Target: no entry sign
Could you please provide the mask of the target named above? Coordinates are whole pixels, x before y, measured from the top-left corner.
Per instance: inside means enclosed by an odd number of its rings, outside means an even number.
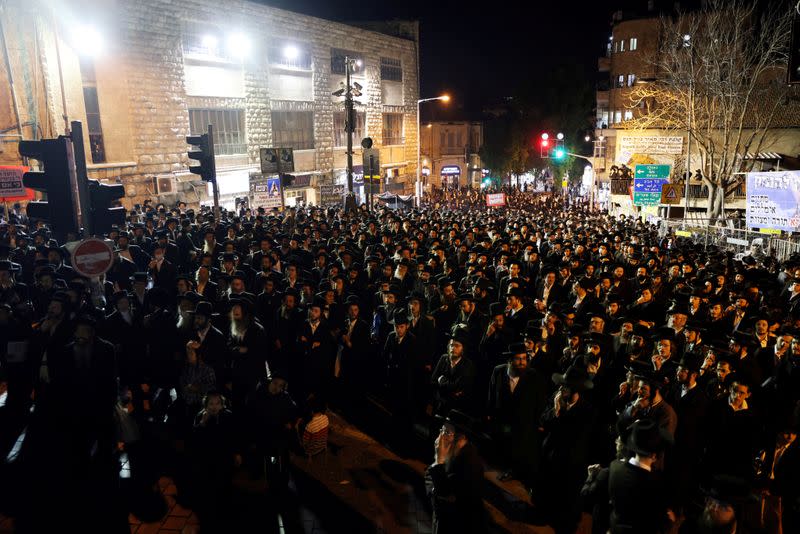
[[[89,238],[80,242],[73,252],[72,259],[72,268],[79,274],[90,278],[98,276],[108,271],[111,267],[113,263],[113,250],[110,245],[102,240],[95,238]]]

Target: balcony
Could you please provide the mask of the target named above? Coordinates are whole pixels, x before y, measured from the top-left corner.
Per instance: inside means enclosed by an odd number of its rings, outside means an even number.
[[[441,155],[457,155],[464,156],[466,152],[465,151],[465,147],[458,147],[442,146],[439,151]]]

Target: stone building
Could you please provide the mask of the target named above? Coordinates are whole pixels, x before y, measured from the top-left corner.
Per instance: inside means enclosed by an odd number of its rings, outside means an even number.
[[[483,127],[481,122],[465,121],[434,121],[422,125],[420,134],[421,170],[426,183],[437,187],[448,186],[464,186],[471,185],[479,188],[482,177],[482,166],[479,153],[483,143]]]
[[[671,167],[673,183],[680,182],[682,192],[688,192],[688,203],[683,193],[680,205],[672,207],[671,216],[682,216],[687,206],[690,216],[703,217],[708,206],[708,189],[700,179],[692,176],[687,187],[683,178],[687,165],[692,172],[702,165],[702,154],[695,141],[691,146],[691,154],[687,154],[687,132],[683,130],[639,126],[635,120],[646,114],[646,109],[633,106],[631,95],[636,85],[652,83],[658,78],[655,63],[664,37],[661,17],[673,17],[682,4],[669,1],[641,1],[636,8],[616,11],[611,17],[611,34],[605,46],[605,54],[598,59],[598,68],[593,165],[599,198],[608,199],[608,206],[613,212],[631,215],[656,214],[657,208],[645,210],[633,205],[630,179],[611,179],[612,169],[626,166],[633,170],[636,164],[665,164]],[[740,154],[745,159],[753,160],[753,170],[800,169],[797,147],[800,142],[800,109],[794,96],[783,105],[773,121],[768,135],[757,153]],[[746,209],[746,191],[743,183],[726,190],[725,210],[742,210]],[[753,133],[754,127],[745,120],[743,132],[745,137]],[[780,84],[786,72],[772,73]],[[666,206],[660,205],[661,211],[665,212]],[[682,7],[692,7],[689,2]]]
[[[418,76],[418,26],[416,22],[375,23],[362,27],[329,21],[242,0],[63,0],[56,2],[6,0],[1,16],[5,65],[0,76],[0,163],[20,164],[16,141],[64,134],[66,119],[83,121],[89,177],[126,185],[126,207],[147,199],[173,204],[178,198],[192,204],[210,201],[206,184],[188,171],[186,136],[214,125],[218,178],[223,204],[232,207],[235,197],[247,196],[250,173],[258,172],[260,147],[294,147],[296,181],[286,193],[287,201],[317,202],[318,185],[345,183],[346,150],[343,98],[331,95],[345,79],[344,56],[359,60],[351,79],[362,87],[357,108],[354,163],[357,184],[360,178],[360,138],[370,135],[381,152],[382,171],[390,189],[412,191],[416,167]]]

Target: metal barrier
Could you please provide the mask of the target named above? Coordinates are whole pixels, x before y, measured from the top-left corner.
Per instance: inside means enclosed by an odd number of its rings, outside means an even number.
[[[744,228],[737,228],[731,225],[725,225],[722,221],[717,225],[710,226],[705,222],[688,221],[681,219],[679,220],[661,220],[659,224],[659,236],[663,238],[668,236],[689,238],[695,243],[701,243],[705,251],[712,245],[723,251],[731,251],[735,254],[743,254],[748,252],[753,244],[760,244],[764,254],[773,256],[779,261],[786,261],[792,254],[800,253],[800,242],[799,238],[789,239],[782,239],[774,235],[762,233]]]

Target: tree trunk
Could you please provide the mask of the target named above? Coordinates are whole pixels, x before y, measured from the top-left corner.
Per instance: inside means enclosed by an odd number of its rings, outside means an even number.
[[[718,183],[714,182],[715,183],[707,183],[708,189],[708,204],[706,213],[709,220],[708,225],[714,225],[719,217],[723,216],[723,203],[725,191],[723,187]]]

